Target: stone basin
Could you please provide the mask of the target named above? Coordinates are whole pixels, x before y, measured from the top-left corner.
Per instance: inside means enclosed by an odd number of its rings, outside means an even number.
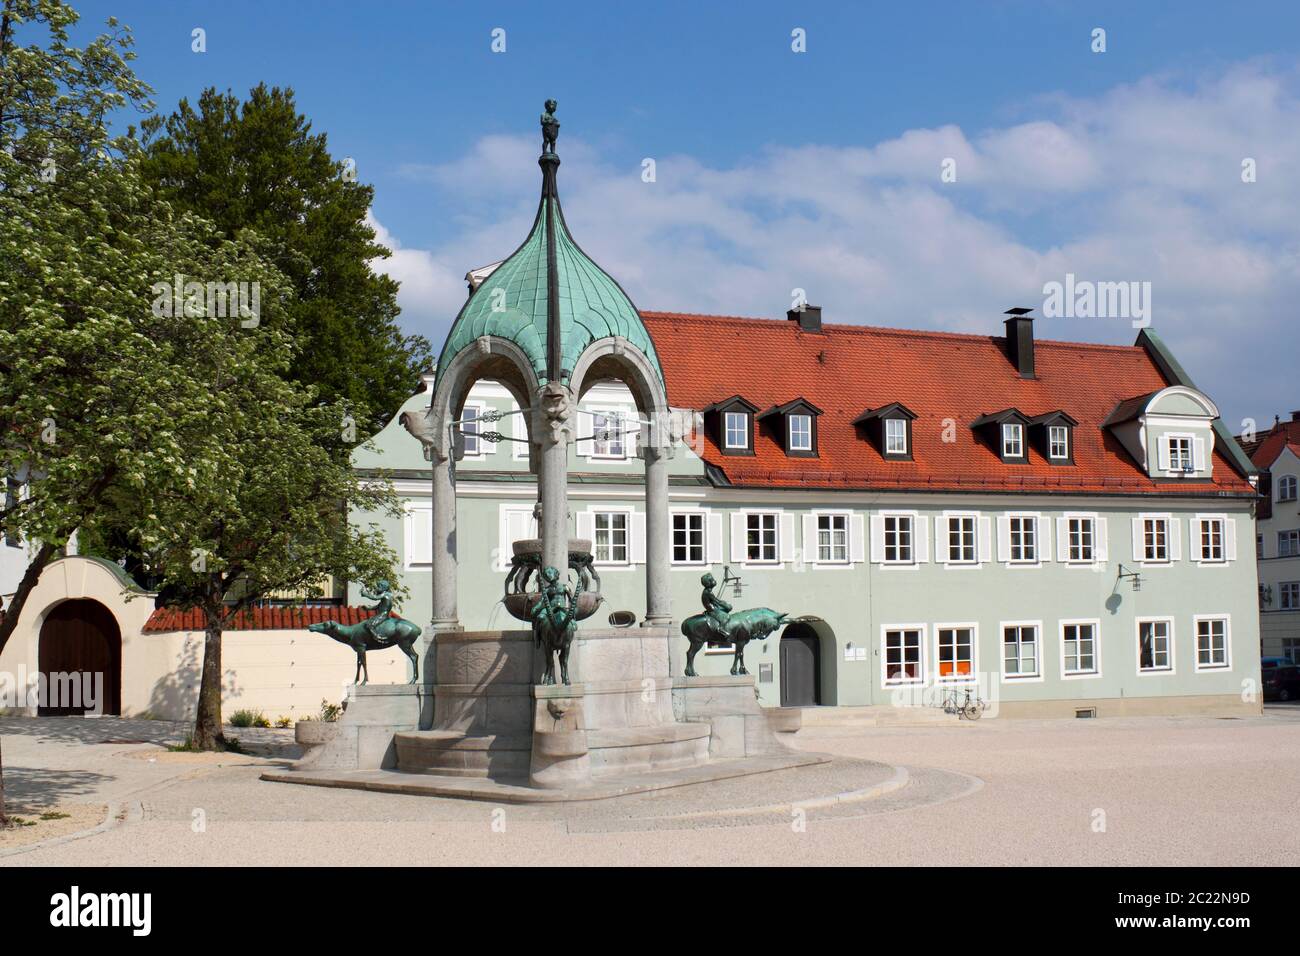
[[[504,596],[504,605],[508,613],[513,617],[522,621],[531,621],[529,614],[535,604],[540,598],[540,593],[535,591],[524,593],[508,594]],[[591,591],[583,591],[578,596],[577,619],[582,620],[592,616],[598,609],[602,599],[599,594]]]

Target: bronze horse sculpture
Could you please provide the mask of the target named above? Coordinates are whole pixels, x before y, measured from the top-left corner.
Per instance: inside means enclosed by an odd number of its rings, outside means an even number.
[[[745,675],[749,673],[744,665],[744,652],[746,644],[752,640],[761,640],[787,623],[788,613],[779,613],[767,608],[752,608],[729,614],[725,623],[720,625],[718,619],[708,612],[689,616],[681,623],[681,630],[690,642],[685,671],[686,676],[697,676],[693,665],[696,654],[707,642],[728,643],[734,646],[734,658],[730,673],[734,675]]]
[[[389,617],[376,623],[374,629],[378,636],[372,636],[365,623],[342,625],[332,619],[309,625],[307,629],[313,632],[323,634],[352,648],[357,656],[357,669],[354,681],[363,684],[368,684],[367,651],[386,649],[395,645],[410,659],[413,669],[413,675],[408,683],[415,684],[419,677],[418,657],[413,649],[414,642],[421,634],[420,626],[408,620],[398,617]]]

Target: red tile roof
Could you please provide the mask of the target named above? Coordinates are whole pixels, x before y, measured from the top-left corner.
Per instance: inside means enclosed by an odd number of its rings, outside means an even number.
[[[362,607],[352,606],[317,606],[287,607],[269,606],[252,608],[241,612],[225,626],[225,630],[253,630],[306,629],[307,625],[333,619],[343,625],[358,623],[370,616],[371,612]],[[205,627],[203,612],[199,609],[185,609],[158,608],[152,613],[143,628],[144,633],[156,633],[178,631],[203,631]]]
[[[1294,453],[1300,456],[1300,420],[1293,419],[1275,424],[1267,433],[1257,436],[1257,441],[1250,445],[1243,444],[1247,449],[1253,463],[1260,468],[1269,468],[1284,448],[1291,447]]]
[[[704,438],[703,457],[736,486],[1144,494],[1254,494],[1250,484],[1216,450],[1213,482],[1177,487],[1150,479],[1102,423],[1126,399],[1158,391],[1168,384],[1143,347],[1040,341],[1035,346],[1037,379],[1022,379],[1005,354],[1003,337],[830,324],[819,333],[805,332],[793,321],[644,311],[664,371],[669,401],[675,406],[699,409],[738,393],[761,409],[802,397],[825,410],[818,423],[819,457],[788,458],[777,441],[756,427],[754,456],[724,456],[712,439]],[[1027,465],[1004,464],[970,426],[979,416],[1014,407],[1031,417],[1060,409],[1077,419],[1074,466],[1051,466],[1034,448]],[[918,415],[913,424],[913,461],[888,461],[851,423],[864,411],[898,401]],[[943,441],[946,421],[953,423],[951,444]]]

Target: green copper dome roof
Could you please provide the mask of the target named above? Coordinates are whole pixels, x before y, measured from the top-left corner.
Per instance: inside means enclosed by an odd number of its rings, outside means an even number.
[[[662,372],[653,342],[635,306],[616,281],[583,252],[567,229],[555,185],[555,175],[560,159],[549,148],[553,135],[539,161],[543,171],[543,191],[536,218],[527,240],[474,290],[451,328],[437,365],[444,369],[463,349],[472,347],[480,336],[494,336],[510,340],[523,350],[541,383],[555,379],[567,384],[578,359],[592,342],[617,335],[644,353],[662,381]],[[552,336],[558,338],[558,348],[552,349]]]

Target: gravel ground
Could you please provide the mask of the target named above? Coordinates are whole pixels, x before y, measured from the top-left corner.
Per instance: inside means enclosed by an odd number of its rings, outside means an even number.
[[[1261,718],[1123,718],[1087,721],[985,720],[968,727],[867,728],[852,735],[796,736],[798,746],[846,758],[815,768],[571,807],[523,807],[276,784],[256,779],[266,767],[286,764],[285,758],[239,757],[201,763],[148,760],[175,729],[150,722],[1,718],[9,786],[16,791],[56,791],[61,802],[140,805],[120,826],[92,836],[0,858],[0,866],[63,864],[344,865],[351,863],[459,864],[769,864],[1294,865],[1300,858],[1300,836],[1294,826],[1300,796],[1300,707],[1269,707]],[[800,809],[795,801],[899,780],[900,767],[906,784],[874,798]],[[286,732],[266,731],[266,752],[290,753]]]

